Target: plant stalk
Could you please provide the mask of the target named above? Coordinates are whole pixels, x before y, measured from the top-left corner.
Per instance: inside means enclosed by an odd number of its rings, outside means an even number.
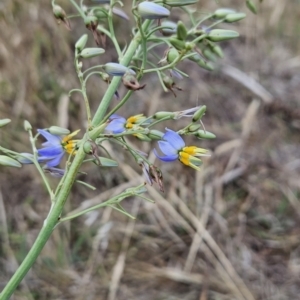
[[[66,201],[69,195],[76,178],[77,173],[85,157],[85,154],[83,148],[84,142],[83,142],[76,155],[64,180],[64,183],[58,195],[53,206],[44,222],[43,226],[36,240],[22,263],[2,291],[0,295],[0,300],[5,300],[9,299],[32,266],[40,254],[44,246],[50,237],[54,229],[58,223]],[[114,77],[105,94],[92,121],[92,125],[95,127],[101,123],[113,96],[121,80],[121,77]],[[125,54],[119,63],[127,67],[141,42],[141,34],[138,32],[131,42]],[[143,26],[148,27],[150,23],[149,21],[145,21]],[[83,141],[85,141],[89,138],[88,133],[83,137]]]

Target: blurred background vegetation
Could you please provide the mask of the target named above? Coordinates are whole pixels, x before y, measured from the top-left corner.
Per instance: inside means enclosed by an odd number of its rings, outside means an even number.
[[[201,104],[208,106],[204,121],[207,130],[215,133],[218,137],[210,142],[191,139],[194,144],[211,149],[213,154],[210,159],[205,161],[201,172],[197,172],[178,163],[160,164],[164,177],[165,193],[161,194],[156,187],[149,187],[149,196],[157,202],[153,204],[130,198],[123,203],[129,212],[137,217],[134,222],[108,208],[88,214],[57,228],[38,260],[12,299],[110,299],[134,299],[141,300],[158,299],[217,300],[234,299],[298,299],[300,291],[300,202],[300,101],[299,97],[300,75],[300,19],[299,0],[265,0],[258,5],[259,13],[255,16],[247,10],[243,0],[201,0],[196,8],[200,14],[222,7],[231,7],[247,13],[247,18],[237,24],[222,27],[240,31],[240,38],[222,44],[226,57],[216,65],[216,71],[210,72],[197,68],[190,61],[179,66],[191,75],[177,84],[184,89],[174,98],[172,94],[163,92],[154,76],[145,77],[146,88],[134,94],[128,105],[119,112],[126,117],[138,113],[151,114],[158,110],[181,110]],[[79,86],[73,66],[74,44],[83,33],[89,33],[89,46],[95,46],[91,33],[84,28],[81,20],[71,19],[72,32],[55,22],[49,0],[1,0],[0,8],[0,118],[9,117],[14,121],[0,131],[1,145],[20,151],[30,151],[28,137],[23,128],[24,119],[29,120],[35,129],[58,125],[75,130],[86,126],[84,105],[81,96],[74,94],[68,99],[68,91]],[[50,201],[34,166],[26,166],[19,170],[0,167],[0,289],[4,286],[29,250],[49,210]],[[120,168],[106,170],[96,167],[83,168],[88,174],[79,178],[96,186],[97,190],[93,192],[75,184],[66,207],[66,213],[93,203],[98,203],[119,192],[142,181],[141,170],[121,148],[111,148],[110,152],[120,163]],[[93,77],[88,86],[91,105],[94,112],[107,86],[99,78]],[[118,38],[125,45],[131,30],[130,22],[115,18]],[[97,63],[117,60],[116,54],[109,41],[105,56],[90,61]],[[131,140],[139,149],[148,152],[156,145]],[[68,1],[58,1],[68,13],[74,11]],[[173,129],[180,129],[185,120],[166,124]],[[186,21],[185,16],[174,10],[174,19]],[[120,88],[121,96],[126,91]],[[57,179],[51,182],[54,187]]]

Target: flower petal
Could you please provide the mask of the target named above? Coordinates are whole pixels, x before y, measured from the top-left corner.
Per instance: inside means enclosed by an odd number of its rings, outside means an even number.
[[[38,128],[38,133],[42,135],[47,141],[53,145],[60,144],[61,142],[61,138],[59,136],[55,135],[52,134],[45,130],[39,129]],[[49,145],[48,143],[47,146]]]
[[[114,119],[106,126],[106,130],[116,134],[119,133],[123,133],[121,132],[125,131],[125,127],[126,119],[124,118],[116,118],[118,119]]]
[[[158,141],[158,144],[160,149],[163,153],[164,154],[168,156],[169,155],[176,155],[178,156],[177,150],[169,143],[165,141]]]
[[[174,131],[167,128],[166,127],[166,132],[163,137],[164,140],[168,142],[171,146],[177,150],[178,150],[182,149],[185,145],[185,143],[184,141],[178,133]]]
[[[58,165],[59,165],[60,162],[64,154],[63,152],[59,155],[55,156],[55,158],[51,160],[49,160],[46,164],[47,167],[54,167]]]
[[[157,153],[156,149],[154,149],[154,153],[156,156],[158,158],[163,161],[167,162],[174,161],[178,159],[178,155],[176,154],[171,155],[161,156]]]
[[[41,156],[46,156],[52,157],[57,155],[61,155],[59,154],[64,153],[63,147],[61,145],[57,145],[57,146],[48,147],[40,149],[38,149],[38,154]]]

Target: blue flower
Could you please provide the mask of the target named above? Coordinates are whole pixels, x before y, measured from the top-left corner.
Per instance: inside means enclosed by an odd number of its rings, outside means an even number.
[[[139,128],[139,124],[147,125],[151,123],[151,120],[147,120],[147,118],[142,114],[135,115],[130,117],[126,119],[123,117],[116,114],[112,114],[109,119],[110,123],[106,126],[106,130],[111,132],[114,134],[118,134],[123,132],[126,130],[135,128]]]
[[[199,168],[202,162],[197,156],[209,156],[208,151],[205,149],[194,146],[185,146],[185,142],[178,133],[169,129],[166,129],[166,132],[163,137],[163,141],[158,141],[159,148],[164,155],[160,156],[154,148],[155,155],[161,160],[167,162],[175,161],[177,158],[180,162],[197,170],[201,170]]]
[[[68,135],[63,138],[57,135],[54,135],[45,130],[38,129],[39,134],[41,134],[47,141],[41,145],[45,148],[38,149],[39,161],[47,161],[46,166],[49,167],[53,167],[58,166],[65,152],[71,154],[75,154],[74,150],[76,146],[77,140],[72,140],[70,139],[80,131],[78,130]]]
[[[116,114],[114,114],[109,117],[110,123],[106,126],[106,130],[111,132],[114,134],[118,134],[123,132],[126,130],[125,126],[126,122],[127,122],[125,118]]]

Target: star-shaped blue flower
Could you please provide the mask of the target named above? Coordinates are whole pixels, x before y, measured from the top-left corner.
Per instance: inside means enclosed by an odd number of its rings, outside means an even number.
[[[74,155],[74,151],[77,141],[70,139],[80,131],[78,130],[68,135],[63,138],[57,135],[54,135],[43,129],[38,129],[39,134],[41,134],[47,141],[41,145],[45,148],[38,149],[39,161],[47,161],[46,166],[49,167],[53,167],[58,166],[60,162],[66,151],[69,154],[73,153]]]
[[[163,141],[158,141],[159,148],[164,155],[162,156],[157,153],[156,149],[154,149],[154,153],[159,159],[163,161],[168,162],[174,161],[178,159],[180,162],[197,170],[201,170],[199,168],[202,162],[197,156],[209,156],[208,151],[205,149],[194,146],[186,146],[184,141],[178,133],[170,129],[166,129],[166,132],[163,137]]]

